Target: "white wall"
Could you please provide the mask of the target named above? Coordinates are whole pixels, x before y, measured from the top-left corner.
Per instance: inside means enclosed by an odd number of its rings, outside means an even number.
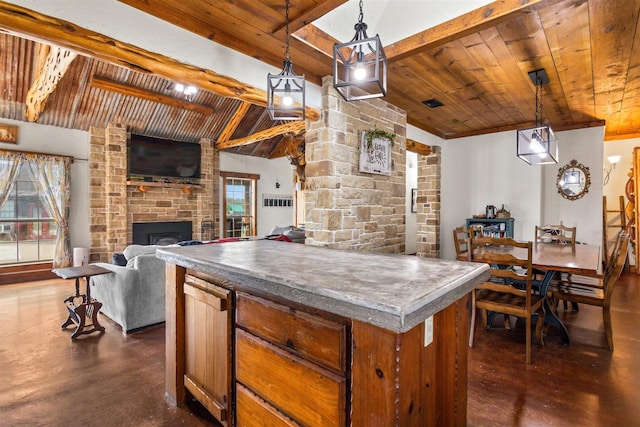
[[[619,196],[625,196],[625,202],[629,202],[625,194],[625,186],[629,178],[628,174],[632,172],[633,164],[633,151],[635,147],[640,147],[640,138],[633,138],[624,140],[606,141],[604,144],[604,167],[608,168],[611,166],[607,160],[607,156],[617,155],[621,155],[621,161],[611,170],[608,183],[604,187],[604,193],[607,197],[607,202],[608,206],[617,209]]]
[[[481,136],[447,140],[435,139],[432,135],[429,143],[421,134],[411,138],[429,145],[440,145],[442,152],[441,233],[441,258],[454,259],[455,255],[451,232],[456,227],[465,224],[465,219],[475,214],[483,214],[488,203],[500,208],[504,205],[514,219],[514,237],[519,240],[533,240],[535,224],[563,222],[568,225],[578,227],[578,239],[582,242],[601,245],[602,231],[602,159],[603,127],[559,132],[559,163],[554,165],[531,166],[516,157],[515,131],[511,131]],[[574,158],[590,168],[592,183],[588,193],[581,199],[571,202],[557,194],[556,181],[559,168]]]
[[[71,156],[75,159],[71,167],[71,202],[69,224],[71,247],[90,247],[89,222],[89,174],[88,169],[89,133],[87,132],[12,120],[2,119],[3,123],[18,125],[18,144],[12,144],[0,143],[0,148],[10,150],[33,151],[59,155]]]
[[[257,201],[257,226],[256,235],[261,236],[268,235],[275,226],[287,226],[295,224],[293,207],[262,207],[262,194],[293,195],[293,174],[291,166],[287,158],[280,158],[271,160],[262,158],[220,152],[220,171],[248,173],[261,175],[257,185],[256,193]],[[217,216],[222,219],[222,211],[220,211]],[[276,182],[280,183],[280,187],[276,189]],[[221,199],[220,205],[222,210],[223,204]],[[222,198],[222,190],[219,195]]]
[[[485,213],[485,207],[490,204],[500,208],[504,205],[514,219],[514,237],[519,240],[532,238],[534,225],[540,221],[540,202],[542,194],[542,168],[530,166],[516,157],[515,138],[515,131],[480,136],[448,140],[442,146],[441,258],[454,259],[455,253],[451,232],[457,226],[465,225],[465,220],[475,214]]]
[[[545,196],[543,200],[543,210],[542,223],[558,224],[561,220],[566,226],[577,227],[577,241],[601,246],[602,242],[602,207],[603,185],[603,151],[604,127],[596,127],[556,133],[559,140],[559,154],[558,165],[545,168]],[[559,168],[567,164],[573,159],[589,168],[591,183],[587,193],[582,198],[572,201],[564,198],[558,192],[556,183]],[[532,236],[535,231],[531,229]]]

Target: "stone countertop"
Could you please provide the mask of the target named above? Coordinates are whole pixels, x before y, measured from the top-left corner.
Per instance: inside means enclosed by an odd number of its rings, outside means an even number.
[[[441,260],[414,256],[339,250],[278,241],[252,240],[246,241],[178,247],[158,248],[156,255],[167,262],[213,275],[301,304],[364,322],[396,332],[405,332],[459,299],[489,277],[489,266],[485,264]]]

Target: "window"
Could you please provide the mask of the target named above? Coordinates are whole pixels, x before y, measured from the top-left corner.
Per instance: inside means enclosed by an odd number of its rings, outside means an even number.
[[[222,179],[224,180],[223,191],[223,214],[224,218],[223,225],[223,237],[242,237],[255,236],[257,232],[256,227],[256,193],[257,181],[260,175],[248,174],[242,174],[226,172],[221,172]]]
[[[19,170],[16,182],[5,204],[0,209],[0,264],[10,264],[30,262],[49,261],[53,259],[58,231],[58,226],[49,214],[44,202],[41,197],[29,164],[23,163]]]

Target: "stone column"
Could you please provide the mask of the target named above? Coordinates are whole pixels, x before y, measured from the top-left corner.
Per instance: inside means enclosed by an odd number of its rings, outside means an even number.
[[[406,113],[381,99],[346,102],[333,87],[331,75],[323,78],[321,120],[307,123],[306,141],[305,224],[307,232],[306,244],[375,252],[404,253],[405,249],[406,126]],[[392,150],[392,176],[359,172],[359,144],[361,131],[379,129],[397,135]]]
[[[417,212],[417,234],[416,255],[425,257],[438,258],[440,254],[440,205],[441,183],[441,148],[433,145],[431,154],[427,156],[421,155],[418,156],[418,187],[416,208]]]

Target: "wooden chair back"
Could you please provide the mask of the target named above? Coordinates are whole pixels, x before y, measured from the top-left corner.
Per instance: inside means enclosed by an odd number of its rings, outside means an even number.
[[[456,252],[456,259],[461,260],[467,260],[468,243],[468,239],[471,237],[468,229],[464,227],[456,227],[453,231],[453,239]]]
[[[603,283],[605,303],[606,307],[610,305],[611,298],[615,285],[620,277],[625,265],[628,253],[629,242],[630,238],[629,234],[621,231],[614,245],[614,252],[611,254],[613,258],[605,272]]]
[[[566,282],[561,282],[550,287],[549,292],[550,296],[556,300],[561,300],[602,307],[603,313],[603,322],[608,348],[613,351],[613,336],[610,309],[612,295],[616,284],[621,275],[627,259],[629,244],[629,234],[621,231],[616,239],[610,262],[605,271],[601,286],[595,286],[589,283],[584,283],[572,281]]]
[[[577,227],[567,227],[562,224],[558,225],[551,225],[535,226],[535,232],[536,242],[552,243],[570,245],[575,246],[576,242],[576,233]]]
[[[510,238],[501,238],[483,237],[469,239],[468,260],[474,262],[485,262],[491,266],[490,279],[477,287],[472,295],[472,329],[475,325],[475,312],[477,307],[482,310],[483,324],[485,328],[489,327],[487,312],[494,312],[516,316],[526,320],[526,363],[531,363],[531,337],[532,316],[538,312],[536,335],[538,342],[542,344],[542,330],[544,315],[543,301],[545,297],[533,293],[532,242],[520,242]],[[473,346],[473,334],[470,339],[470,345]]]

